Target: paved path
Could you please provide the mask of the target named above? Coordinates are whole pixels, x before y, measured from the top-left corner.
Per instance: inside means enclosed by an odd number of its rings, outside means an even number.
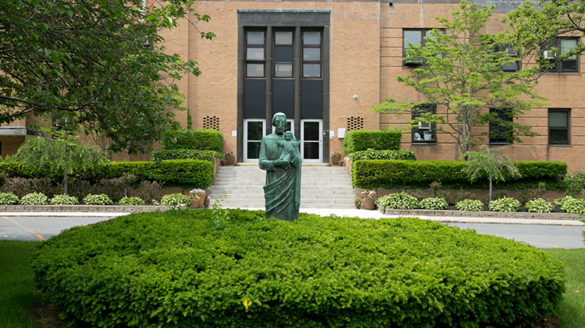
[[[547,220],[500,218],[417,216],[421,218],[444,223],[466,229],[473,229],[479,233],[499,236],[530,244],[537,247],[546,248],[585,248],[582,234],[585,229],[585,224],[577,220]],[[91,224],[114,218],[128,213],[65,212],[64,212],[0,212],[0,240],[45,240],[65,230],[75,226]],[[301,209],[301,212],[325,216],[334,215],[341,217],[357,217],[374,219],[399,217],[395,215],[387,215],[380,212],[354,209]]]

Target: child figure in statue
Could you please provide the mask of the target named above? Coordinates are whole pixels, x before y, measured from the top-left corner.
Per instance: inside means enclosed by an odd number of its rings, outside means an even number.
[[[292,165],[290,166],[296,167],[297,162],[293,160],[296,156],[300,157],[298,149],[299,142],[295,141],[293,133],[290,131],[284,131],[283,136],[284,140],[281,140],[276,143],[283,148],[279,160],[287,161]]]

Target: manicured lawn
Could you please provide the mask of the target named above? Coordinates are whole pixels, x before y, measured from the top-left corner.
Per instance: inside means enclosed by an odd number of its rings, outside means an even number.
[[[0,241],[0,325],[4,328],[22,328],[43,327],[35,322],[30,312],[31,306],[42,303],[42,297],[36,293],[36,289],[33,280],[33,271],[29,264],[33,249],[40,243],[36,242],[4,241]]]
[[[33,249],[39,242],[0,241],[0,316],[3,328],[37,328],[43,326],[35,323],[30,311],[31,307],[42,304],[42,297],[36,294],[33,279],[33,274],[29,262]],[[582,328],[585,321],[585,249],[568,250],[562,249],[551,249],[545,251],[560,260],[565,264],[567,275],[566,291],[558,312],[559,326],[563,328]]]
[[[567,328],[580,328],[584,327],[585,321],[585,249],[573,249],[569,250],[563,249],[550,249],[545,251],[552,255],[564,263],[567,276],[566,290],[564,294],[562,302],[559,307],[558,314],[560,327]]]

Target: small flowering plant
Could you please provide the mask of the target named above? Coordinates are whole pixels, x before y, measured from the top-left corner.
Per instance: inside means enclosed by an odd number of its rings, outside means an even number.
[[[373,190],[364,190],[366,191],[362,191],[361,196],[362,194],[362,198],[367,199],[375,199],[377,196],[375,191]]]
[[[332,157],[340,159],[343,157],[343,153],[341,152],[331,152],[331,157]]]
[[[232,152],[225,152],[224,155],[224,157],[233,157],[234,155],[234,153]]]
[[[195,188],[189,192],[189,195],[187,196],[189,200],[197,199],[198,200],[205,197],[206,195],[206,190],[198,188]]]

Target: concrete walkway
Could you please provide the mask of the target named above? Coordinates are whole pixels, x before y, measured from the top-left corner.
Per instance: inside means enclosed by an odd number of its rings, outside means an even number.
[[[358,217],[368,219],[393,218],[402,217],[416,217],[438,222],[453,223],[471,223],[506,224],[539,225],[585,226],[585,223],[580,220],[531,219],[520,218],[516,217],[486,217],[444,216],[420,215],[392,215],[384,214],[379,211],[373,210],[349,209],[324,209],[318,208],[314,209],[308,208],[301,208],[299,212],[324,216],[329,216],[333,215],[341,217]],[[14,216],[38,217],[115,217],[130,214],[129,212],[0,212],[0,216],[16,217]],[[246,208],[252,210],[264,210],[264,208]]]

